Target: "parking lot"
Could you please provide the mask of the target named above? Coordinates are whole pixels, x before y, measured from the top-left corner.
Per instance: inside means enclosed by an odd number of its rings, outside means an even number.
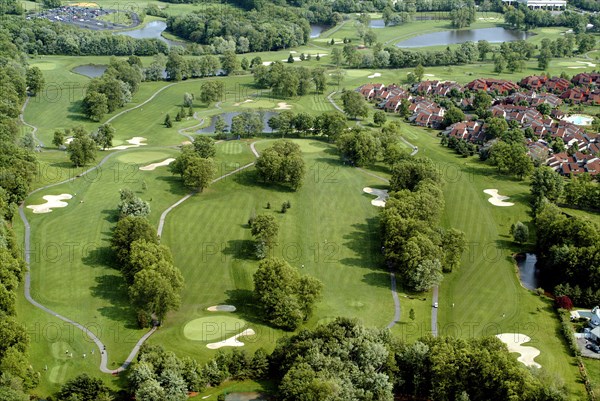
[[[128,12],[132,21],[132,25],[124,25],[115,23],[108,21],[101,21],[96,18],[114,13],[118,10],[86,7],[63,6],[44,11],[33,16],[39,18],[45,18],[51,21],[66,23],[93,30],[114,30],[134,27],[140,24],[139,16],[134,12]]]

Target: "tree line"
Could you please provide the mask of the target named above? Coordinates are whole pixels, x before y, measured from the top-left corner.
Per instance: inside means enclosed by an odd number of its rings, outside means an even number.
[[[324,68],[317,68],[311,69],[304,67],[296,67],[286,66],[282,63],[277,61],[268,66],[265,66],[261,64],[255,65],[252,70],[255,84],[258,88],[271,89],[274,95],[285,97],[302,96],[308,94],[312,88],[317,93],[324,93],[327,83],[327,77]]]
[[[169,49],[166,43],[156,39],[135,39],[125,35],[115,35],[109,31],[95,31],[79,28],[68,24],[54,23],[43,18],[26,19],[21,16],[4,16],[2,28],[6,30],[13,39],[13,43],[22,51],[29,54],[67,55],[74,56],[92,55],[123,56],[135,55],[142,56],[148,56],[160,53],[168,54]]]
[[[500,340],[494,337],[463,339],[448,337],[424,337],[411,344],[394,337],[385,329],[366,328],[353,319],[338,318],[332,322],[279,339],[271,355],[260,348],[252,354],[238,348],[228,352],[219,350],[216,356],[203,365],[188,357],[181,358],[157,345],[144,345],[140,350],[136,363],[127,375],[127,388],[125,396],[147,401],[184,401],[190,392],[200,392],[209,387],[215,387],[227,380],[272,380],[273,392],[283,401],[326,400],[392,401],[395,397],[438,401],[457,400],[483,401],[493,399],[528,401],[565,401],[569,398],[566,385],[545,369],[528,369],[511,354]],[[98,379],[81,375],[65,383],[56,396],[56,400],[104,401],[112,399],[108,388]],[[216,400],[225,400],[224,394],[219,394]]]
[[[12,227],[12,221],[17,212],[18,206],[26,197],[37,171],[37,158],[33,152],[35,144],[31,133],[23,133],[17,119],[28,93],[33,94],[43,88],[43,77],[39,69],[27,67],[24,56],[13,42],[6,30],[0,30],[0,91],[2,98],[0,105],[0,399],[23,401],[29,400],[28,392],[37,386],[39,379],[39,373],[34,371],[28,359],[28,348],[30,340],[25,327],[18,321],[16,304],[18,293],[23,291],[21,287],[26,269],[23,253]],[[2,5],[0,11],[3,13],[15,11]]]
[[[210,7],[200,12],[194,12],[178,16],[170,16],[167,20],[167,29],[173,33],[192,42],[211,47],[208,52],[213,52],[221,46],[227,46],[226,42],[232,41],[232,49],[237,53],[242,53],[262,51],[271,51],[303,45],[307,42],[310,36],[310,27],[308,21],[301,15],[296,13],[289,8],[273,5],[266,5],[248,12],[232,7]]]
[[[445,206],[441,183],[441,175],[432,161],[427,158],[404,158],[395,163],[392,168],[392,176],[390,180],[390,196],[381,215],[381,226],[383,237],[383,251],[387,265],[401,274],[405,286],[419,292],[428,290],[442,281],[443,277],[442,272],[450,272],[459,265],[461,256],[466,246],[464,233],[455,229],[443,229],[439,223]]]
[[[171,172],[180,176],[185,186],[195,191],[201,192],[210,185],[217,171],[217,167],[214,159],[216,152],[213,139],[205,136],[198,136],[191,145],[184,145],[181,149],[181,153],[169,167]]]
[[[588,176],[573,177],[565,183],[565,179],[549,167],[543,166],[536,169],[532,175],[531,184],[532,208],[535,217],[537,257],[543,283],[548,288],[552,288],[556,296],[569,296],[576,305],[591,307],[600,304],[600,250],[600,227],[590,219],[576,216],[567,216],[556,204],[564,204],[568,206],[582,207],[580,203],[593,209],[600,209],[600,185]]]

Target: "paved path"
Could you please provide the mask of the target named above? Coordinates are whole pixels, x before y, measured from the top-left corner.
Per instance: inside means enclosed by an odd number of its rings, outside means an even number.
[[[27,268],[25,278],[24,295],[28,302],[45,312],[54,316],[76,327],[84,332],[96,345],[101,354],[100,370],[104,373],[117,373],[127,368],[137,353],[141,346],[149,336],[153,334],[156,328],[152,329],[147,333],[137,342],[132,351],[121,367],[113,371],[107,367],[108,359],[108,355],[104,345],[98,337],[85,326],[56,312],[34,300],[31,294],[30,255],[31,257],[31,227],[28,221],[24,208],[24,201],[19,206],[19,215],[24,224],[25,229],[24,238],[24,247],[25,261]],[[43,190],[72,181],[89,173],[99,168],[111,157],[119,152],[114,152],[107,155],[101,160],[99,164],[87,170],[75,177],[39,188],[31,192],[28,196]]]
[[[155,92],[145,101],[139,104],[138,105],[122,111],[116,114],[107,120],[104,124],[107,124],[111,122],[118,117],[124,114],[141,107],[153,100],[157,95],[168,88],[183,82],[175,82],[177,83],[172,83],[165,86],[159,89]]]
[[[198,118],[198,115],[196,111],[193,115],[193,118],[200,122],[199,123],[193,126],[185,128],[182,128],[178,130],[178,134],[182,135],[189,139],[190,143],[194,141],[194,139],[190,134],[186,134],[185,131],[191,130],[200,127],[204,122],[204,118]]]
[[[434,304],[438,302],[438,286],[434,286],[433,288],[432,305],[431,328],[431,332],[434,337],[438,337],[438,328],[437,323],[438,313],[438,309],[437,307],[433,307],[433,303]]]
[[[32,135],[35,141],[42,147],[44,147],[44,145],[42,141],[38,138],[36,134],[38,130],[38,128],[28,123],[24,120],[24,114],[26,107],[28,104],[31,98],[27,96],[25,103],[24,103],[20,113],[19,116],[21,123],[31,128],[32,130]]]
[[[399,322],[401,317],[401,308],[400,303],[397,292],[396,285],[396,278],[394,272],[390,271],[391,285],[391,289],[394,302],[394,307],[395,311],[393,320],[387,325],[387,328],[392,328],[395,324]]]
[[[24,209],[24,200],[19,206],[19,215],[24,224],[25,229],[24,238],[24,250],[26,267],[24,293],[25,297],[31,304],[45,312],[54,316],[76,327],[82,331],[96,344],[101,355],[101,360],[99,368],[103,373],[117,373],[126,369],[135,357],[139,349],[148,338],[156,331],[156,327],[153,328],[140,338],[123,364],[115,370],[107,368],[108,360],[108,354],[105,350],[105,346],[98,337],[85,326],[54,311],[36,301],[31,295],[30,255],[31,253],[31,228]],[[78,178],[82,177],[99,168],[111,157],[123,151],[117,151],[108,154],[96,165],[76,176],[63,181],[47,185],[39,188],[29,193],[27,197],[49,188],[73,181]],[[152,100],[158,93],[175,84],[170,84],[158,90],[148,99],[139,105],[127,110],[122,111],[107,121],[107,123],[113,120],[117,117],[125,113],[142,106]],[[25,108],[30,98],[28,98],[21,111],[20,117],[22,122],[33,129],[35,134],[37,127],[25,122],[23,116]]]
[[[334,91],[327,96],[327,99],[334,107],[335,108],[342,113],[344,113],[345,114],[343,109],[337,105],[333,99],[332,100],[332,96],[336,94],[338,92]]]

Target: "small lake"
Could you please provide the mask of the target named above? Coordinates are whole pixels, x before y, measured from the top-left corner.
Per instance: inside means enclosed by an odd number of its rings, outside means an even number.
[[[133,30],[118,32],[115,34],[123,35],[138,39],[158,39],[166,43],[170,46],[181,46],[182,43],[177,42],[164,38],[161,34],[165,30],[167,26],[166,22],[158,20],[159,21],[152,21],[147,24],[141,28]]]
[[[104,73],[108,67],[107,65],[96,65],[90,64],[88,65],[81,65],[76,67],[72,69],[73,72],[92,78],[100,77]]]
[[[375,19],[370,21],[369,27],[374,29],[378,29],[385,28],[385,23],[383,19]]]
[[[452,30],[430,33],[416,36],[400,42],[396,43],[396,47],[409,48],[442,45],[460,44],[468,41],[475,42],[482,40],[486,40],[491,43],[507,42],[526,39],[533,35],[533,33],[514,30],[510,30],[500,27],[493,28],[472,29],[462,30]]]
[[[515,258],[517,265],[519,269],[519,277],[521,282],[524,287],[530,290],[534,291],[541,286],[540,281],[541,283],[539,271],[536,267],[537,259],[537,254],[527,253],[525,254],[518,254]]]
[[[320,36],[322,32],[329,28],[324,25],[316,24],[311,24],[310,27],[311,29],[310,38],[316,38]]]
[[[263,132],[272,132],[272,129],[268,125],[268,120],[273,116],[278,114],[277,112],[269,111],[263,111]],[[241,114],[241,112],[228,112],[228,113],[219,114],[224,120],[227,125],[228,132],[232,123],[233,118],[237,115]],[[217,116],[213,116],[210,126],[201,129],[195,132],[201,134],[215,133],[215,123]],[[246,110],[249,111],[258,111],[256,110]]]

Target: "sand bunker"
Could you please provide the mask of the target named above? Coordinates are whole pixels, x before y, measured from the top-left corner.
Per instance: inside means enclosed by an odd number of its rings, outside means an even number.
[[[270,61],[264,61],[262,64],[266,66],[268,66],[272,64],[274,62]]]
[[[140,142],[146,141],[147,139],[143,137],[134,137],[130,139],[125,141],[131,145],[121,145],[114,147],[110,148],[110,150],[121,150],[148,145]]]
[[[534,358],[538,356],[540,353],[539,349],[529,346],[525,346],[521,345],[531,341],[531,338],[523,334],[513,333],[503,333],[496,336],[498,338],[507,345],[509,352],[519,353],[520,355],[517,360],[527,366],[533,366],[538,368],[542,368],[540,364],[534,361]]]
[[[233,106],[237,106],[236,107],[241,105],[242,104],[250,102],[254,102],[253,101],[252,99],[247,99],[242,102],[238,102],[233,104]]]
[[[168,158],[163,161],[157,163],[153,163],[146,166],[140,167],[139,170],[148,171],[152,171],[156,169],[157,167],[166,166],[170,164],[174,161],[175,161],[175,158]]]
[[[73,137],[68,137],[70,138],[66,138],[64,141],[64,144],[67,145],[71,143],[74,139]]]
[[[46,203],[37,205],[30,205],[26,207],[32,209],[34,214],[47,213],[52,212],[52,208],[62,208],[68,206],[68,203],[61,200],[71,199],[73,195],[67,194],[61,194],[59,195],[47,195],[43,196],[43,199],[46,200]]]
[[[436,76],[433,74],[423,74],[423,76],[432,77]]]
[[[206,344],[207,348],[212,349],[218,349],[222,347],[240,347],[246,345],[237,339],[240,337],[245,336],[251,336],[257,334],[251,329],[246,329],[241,333],[222,341],[214,343]]]
[[[381,73],[375,73],[373,74],[368,76],[368,78],[373,78],[382,76],[381,75]]]
[[[489,202],[496,206],[500,206],[504,207],[508,206],[512,206],[515,204],[511,202],[506,202],[504,201],[510,198],[507,196],[502,196],[498,194],[498,190],[496,189],[487,189],[483,191],[483,192],[489,195],[490,195]]]
[[[215,312],[232,312],[236,311],[236,307],[232,305],[215,305],[217,306],[212,306],[207,308],[208,311]]]
[[[371,188],[369,187],[365,187],[364,189],[363,187],[363,192],[373,195],[377,196],[377,198],[371,201],[372,205],[379,207],[385,207],[386,202],[389,197],[388,191],[387,190],[383,190]]]
[[[273,109],[278,110],[288,110],[292,108],[293,107],[285,102],[279,102],[278,104],[277,102],[277,107]]]

